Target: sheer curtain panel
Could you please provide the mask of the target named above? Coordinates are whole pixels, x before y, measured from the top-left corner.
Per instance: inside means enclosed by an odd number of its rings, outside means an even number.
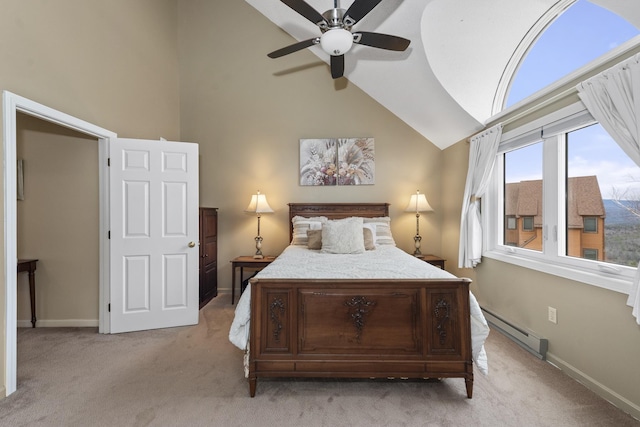
[[[591,114],[611,136],[622,149],[640,167],[640,133],[638,115],[640,111],[640,53],[631,58],[577,85],[578,94]],[[632,307],[632,313],[640,326],[640,320],[640,263],[631,287],[627,304]]]
[[[483,234],[480,207],[480,198],[485,194],[494,166],[499,144],[502,134],[502,124],[498,124],[474,136],[470,140],[470,147],[469,164],[462,206],[458,266],[460,268],[472,268],[481,262]]]

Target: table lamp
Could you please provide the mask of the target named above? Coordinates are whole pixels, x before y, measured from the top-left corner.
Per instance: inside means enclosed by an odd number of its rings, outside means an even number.
[[[421,242],[421,237],[419,231],[419,222],[420,212],[428,212],[433,211],[427,200],[425,195],[420,193],[418,189],[415,194],[412,195],[408,204],[404,212],[416,212],[416,235],[414,236],[415,248],[413,255],[417,257],[422,255],[420,250]]]
[[[261,250],[263,238],[260,235],[260,222],[261,214],[266,213],[272,213],[274,212],[271,208],[268,203],[265,195],[260,193],[260,191],[257,191],[257,194],[252,195],[251,200],[249,205],[244,211],[250,213],[256,213],[258,222],[257,229],[257,236],[255,237],[256,247],[256,252],[253,258],[256,259],[263,259],[264,257]]]

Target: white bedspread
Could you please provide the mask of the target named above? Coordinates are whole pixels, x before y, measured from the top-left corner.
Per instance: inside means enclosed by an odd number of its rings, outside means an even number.
[[[354,255],[320,253],[318,250],[310,250],[303,246],[290,245],[268,266],[258,273],[257,278],[313,278],[354,279],[437,278],[455,278],[451,274],[414,257],[392,245],[379,246],[374,250]],[[484,342],[489,332],[489,328],[475,297],[470,292],[470,306],[472,341],[472,354],[474,362],[482,373],[488,374],[487,358],[484,349]],[[230,329],[229,338],[232,343],[242,350],[247,349],[250,325],[250,285],[242,294],[235,311],[235,316]]]

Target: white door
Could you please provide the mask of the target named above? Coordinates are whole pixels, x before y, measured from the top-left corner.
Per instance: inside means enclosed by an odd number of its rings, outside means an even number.
[[[112,333],[161,328],[197,324],[199,307],[198,256],[198,145],[190,143],[125,139],[110,139],[110,329]]]

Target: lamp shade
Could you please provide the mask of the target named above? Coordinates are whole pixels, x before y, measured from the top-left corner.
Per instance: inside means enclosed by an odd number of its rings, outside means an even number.
[[[429,204],[424,194],[419,193],[419,190],[415,192],[417,193],[412,195],[408,204],[404,212],[428,212],[433,211],[432,207]]]
[[[260,191],[257,191],[257,194],[253,194],[249,205],[245,210],[245,212],[252,213],[272,213],[274,212],[268,203],[265,195],[260,193]]]
[[[342,55],[350,50],[353,44],[353,34],[347,30],[339,28],[335,28],[327,31],[321,35],[320,43],[323,50],[330,55],[337,56]]]

